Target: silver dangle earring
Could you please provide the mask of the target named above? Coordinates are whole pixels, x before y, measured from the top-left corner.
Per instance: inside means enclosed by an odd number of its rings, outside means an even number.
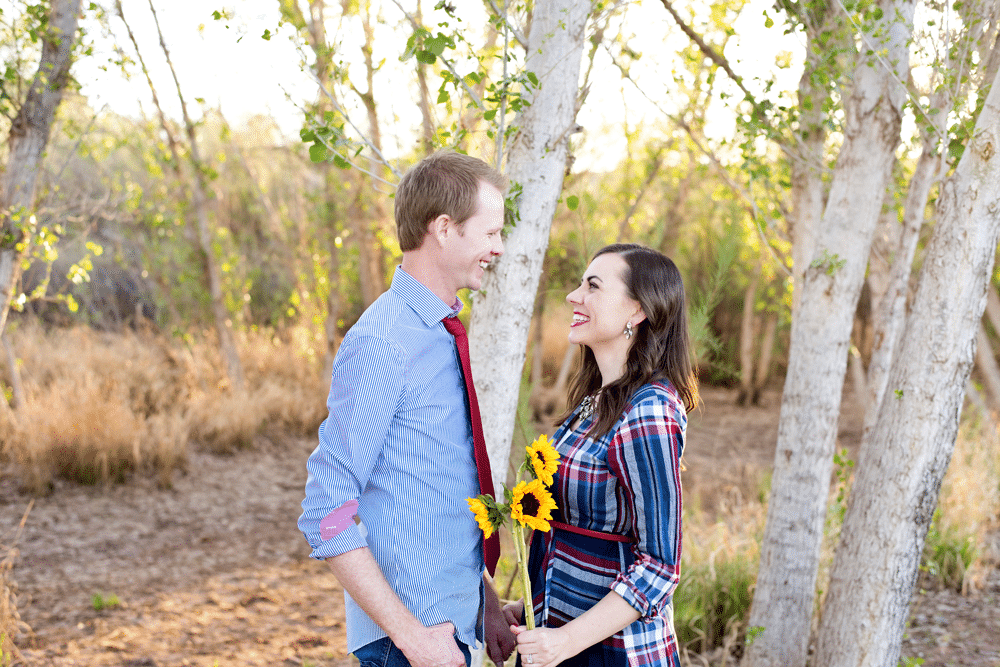
[[[631,321],[627,321],[626,325],[623,333],[626,338],[630,340],[634,333],[633,325]]]

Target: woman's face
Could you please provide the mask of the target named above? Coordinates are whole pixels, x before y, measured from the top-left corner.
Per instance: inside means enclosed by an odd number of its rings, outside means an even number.
[[[585,272],[580,286],[567,296],[567,302],[573,306],[573,318],[569,334],[569,343],[587,345],[598,357],[605,352],[621,353],[623,361],[628,350],[629,340],[623,333],[627,322],[631,321],[634,327],[644,319],[639,303],[628,296],[627,289],[622,277],[627,269],[626,261],[619,254],[607,253],[595,258]]]

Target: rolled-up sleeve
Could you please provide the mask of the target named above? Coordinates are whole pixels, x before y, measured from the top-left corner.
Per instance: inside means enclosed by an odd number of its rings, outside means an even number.
[[[681,524],[682,506],[679,459],[683,446],[686,416],[681,405],[666,401],[662,393],[657,392],[633,404],[611,441],[608,454],[609,467],[620,482],[622,499],[628,508],[632,521],[631,529],[637,540],[632,546],[635,560],[629,568],[618,576],[611,589],[620,595],[648,621],[662,613],[679,581],[682,534]]]
[[[351,522],[334,535],[323,538],[320,524],[325,518],[361,496],[385,445],[390,425],[402,399],[405,378],[403,353],[394,343],[372,336],[344,338],[335,360],[327,403],[329,415],[319,428],[319,443],[307,461],[308,476],[298,525],[312,548],[311,558],[325,559],[365,546],[366,542],[355,524]]]

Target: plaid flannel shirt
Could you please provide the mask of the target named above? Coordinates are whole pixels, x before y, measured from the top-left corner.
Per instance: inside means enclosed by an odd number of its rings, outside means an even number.
[[[591,530],[630,536],[632,543],[602,540],[560,530],[535,535],[532,555],[535,622],[555,628],[579,616],[612,589],[639,611],[641,618],[603,643],[624,653],[630,666],[679,664],[674,633],[672,595],[679,581],[682,534],[681,527],[682,505],[679,461],[685,444],[686,410],[671,383],[662,380],[640,388],[629,401],[622,416],[609,433],[596,440],[585,436],[593,418],[584,419],[573,431],[567,427],[576,419],[579,407],[553,437],[561,458],[552,488],[559,508],[556,519]]]

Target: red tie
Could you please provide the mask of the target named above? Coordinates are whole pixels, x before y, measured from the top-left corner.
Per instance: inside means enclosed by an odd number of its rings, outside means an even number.
[[[466,386],[473,437],[474,449],[474,456],[477,468],[481,493],[493,496],[494,492],[490,465],[483,432],[480,413],[471,370],[467,332],[458,317],[447,317],[442,320],[445,327],[455,338]],[[484,556],[487,569],[492,578],[494,574],[500,551],[498,534],[495,532],[490,538],[484,540]]]

